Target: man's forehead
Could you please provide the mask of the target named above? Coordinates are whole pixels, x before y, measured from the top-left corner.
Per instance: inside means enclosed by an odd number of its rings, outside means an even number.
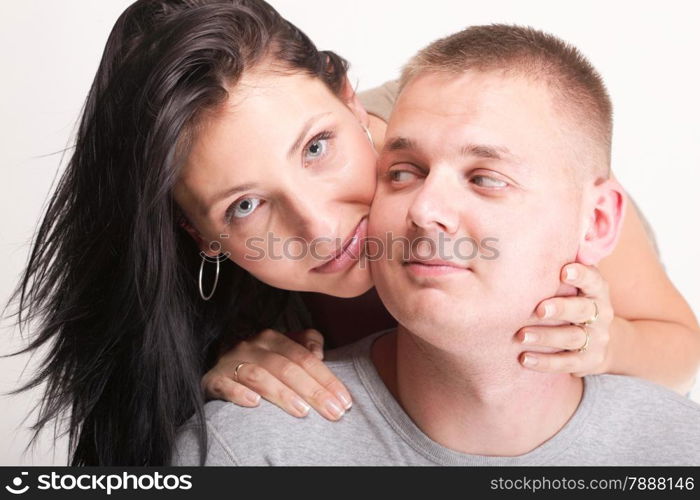
[[[506,145],[493,143],[479,142],[481,143],[464,141],[457,144],[452,145],[455,153],[460,156],[465,157],[471,157],[492,160],[500,160],[515,164],[523,163],[523,159],[513,153]],[[388,153],[395,152],[408,152],[419,153],[423,152],[425,146],[419,137],[415,138],[408,136],[395,135],[397,136],[389,136],[385,144],[384,151]]]
[[[513,160],[530,149],[530,139],[553,138],[560,135],[561,123],[554,111],[549,93],[542,85],[524,78],[505,75],[495,72],[482,72],[470,71],[459,75],[436,73],[421,75],[408,82],[399,97],[387,128],[387,143],[389,150],[414,149],[428,138],[443,143],[452,142],[452,147],[484,157],[491,156],[509,157]]]
[[[553,96],[551,90],[544,80],[515,73],[508,73],[498,70],[481,71],[477,70],[468,70],[460,73],[431,72],[418,75],[405,84],[397,99],[394,110],[400,113],[415,111],[429,111],[442,112],[445,116],[474,113],[487,108],[491,111],[500,106],[505,108],[501,112],[512,110],[513,105],[518,104],[518,108],[532,109],[539,112],[551,110]]]

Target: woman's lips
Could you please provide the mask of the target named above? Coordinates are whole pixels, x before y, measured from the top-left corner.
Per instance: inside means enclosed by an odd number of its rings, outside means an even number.
[[[323,264],[312,269],[313,272],[324,273],[335,273],[346,269],[359,259],[363,243],[366,237],[367,225],[367,217],[363,217],[356,227],[354,232],[346,242],[342,248],[338,251],[336,255]]]

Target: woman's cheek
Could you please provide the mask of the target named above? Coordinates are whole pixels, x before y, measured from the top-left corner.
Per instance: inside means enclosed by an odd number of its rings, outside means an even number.
[[[258,242],[256,238],[246,238],[242,244],[234,245],[229,245],[225,247],[225,251],[230,255],[227,257],[240,267],[254,275],[260,270],[265,261],[269,260],[263,241]]]
[[[244,245],[228,246],[225,250],[229,252],[229,259],[260,281],[281,289],[298,289],[303,278],[303,263],[297,259],[293,259],[283,254],[277,255],[269,255],[264,241],[260,238],[248,238]]]
[[[376,236],[385,235],[390,232],[397,234],[401,234],[405,228],[406,216],[408,209],[408,200],[403,200],[400,196],[388,194],[384,187],[380,185],[378,187],[371,206],[368,223],[368,233]]]
[[[370,205],[374,196],[377,184],[377,155],[373,148],[369,143],[366,137],[362,136],[357,138],[355,146],[350,157],[354,167],[348,170],[350,179],[349,180],[356,188],[357,197]]]

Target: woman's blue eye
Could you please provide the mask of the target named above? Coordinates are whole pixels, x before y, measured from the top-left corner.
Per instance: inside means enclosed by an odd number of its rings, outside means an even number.
[[[328,139],[319,138],[311,141],[308,145],[306,150],[307,152],[307,157],[312,159],[320,157],[326,152],[328,145]]]
[[[235,202],[231,215],[236,218],[243,218],[249,216],[259,205],[261,200],[257,198],[245,198]]]
[[[490,188],[502,188],[507,187],[507,182],[491,177],[481,175],[477,175],[472,178],[472,182],[481,187]]]

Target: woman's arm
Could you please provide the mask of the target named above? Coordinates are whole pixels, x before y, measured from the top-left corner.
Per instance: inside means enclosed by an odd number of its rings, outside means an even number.
[[[539,318],[567,322],[564,326],[528,326],[518,332],[517,337],[523,344],[558,349],[553,353],[524,352],[520,361],[527,367],[538,371],[571,373],[580,376],[596,373],[611,373],[635,376],[653,381],[685,394],[692,385],[700,359],[700,335],[696,319],[685,301],[668,279],[658,258],[652,238],[646,230],[637,209],[631,203],[622,227],[620,240],[613,254],[601,262],[599,269],[578,264],[569,264],[562,269],[561,282],[578,287],[579,296],[550,298],[542,301],[535,312]],[[596,308],[599,314],[592,324],[582,325],[595,315]],[[576,271],[572,280],[567,274],[569,270]]]
[[[610,329],[610,342],[606,372],[638,376],[662,384],[682,393],[687,392],[691,387],[700,362],[700,327],[689,306],[668,278],[659,259],[654,246],[652,236],[648,234],[634,204],[630,202],[622,227],[620,239],[614,252],[600,263],[599,269],[609,285],[610,298],[615,314]]]

